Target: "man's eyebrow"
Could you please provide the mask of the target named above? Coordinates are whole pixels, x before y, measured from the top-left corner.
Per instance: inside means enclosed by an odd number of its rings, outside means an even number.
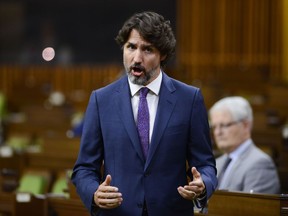
[[[135,45],[135,43],[131,42],[130,43],[128,40],[127,45]]]
[[[151,48],[156,47],[154,45],[149,43],[150,44],[146,43],[148,44],[141,44],[140,47],[149,48]],[[138,44],[131,42],[127,41],[128,46],[129,45],[133,45],[135,46]]]
[[[142,44],[141,47],[142,50],[150,49],[148,50],[152,51],[158,49],[152,44]]]
[[[151,44],[145,44],[143,45],[142,46],[142,47],[147,48],[154,48],[155,46]]]

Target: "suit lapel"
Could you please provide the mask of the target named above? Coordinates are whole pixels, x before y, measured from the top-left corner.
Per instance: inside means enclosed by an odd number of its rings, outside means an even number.
[[[145,168],[146,169],[150,163],[153,157],[160,142],[162,136],[164,132],[169,120],[177,100],[175,93],[174,95],[175,88],[169,77],[163,73],[163,78],[159,95],[159,99],[157,111],[151,140],[150,147],[146,163]]]
[[[131,96],[127,78],[127,76],[125,76],[122,80],[120,87],[116,91],[115,104],[116,109],[119,113],[120,118],[123,122],[125,128],[137,153],[144,163],[144,157],[142,151],[141,146],[138,135],[133,115],[133,112],[131,104]]]
[[[228,178],[226,180],[225,185],[224,183],[223,187],[230,187],[230,185],[234,185],[237,180],[238,176],[238,174],[239,170],[243,168],[242,166],[243,166],[242,162],[247,156],[252,149],[254,145],[252,142],[252,145],[251,145],[240,154],[236,161],[231,168]]]

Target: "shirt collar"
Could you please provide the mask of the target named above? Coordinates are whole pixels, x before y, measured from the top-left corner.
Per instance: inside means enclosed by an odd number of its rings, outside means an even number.
[[[146,87],[156,95],[159,95],[160,88],[162,80],[163,74],[162,76],[162,72],[161,70],[157,78],[147,85]],[[135,84],[130,81],[130,80],[128,76],[128,81],[130,89],[131,94],[132,98],[143,86],[144,85],[139,85]]]
[[[239,157],[252,143],[252,141],[253,140],[249,139],[247,140],[243,143],[235,150],[231,153],[229,155],[230,158],[235,159]]]

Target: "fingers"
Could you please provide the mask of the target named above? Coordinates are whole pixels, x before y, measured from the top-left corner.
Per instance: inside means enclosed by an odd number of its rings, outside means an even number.
[[[201,174],[197,171],[196,167],[192,167],[191,170],[192,176],[193,174],[193,179],[197,179],[201,178]]]
[[[177,188],[179,194],[184,198],[189,200],[193,200],[197,198],[197,195],[194,191],[186,189],[185,187],[181,187],[181,186]]]
[[[200,188],[201,192],[203,190],[205,186],[202,179],[201,174],[197,171],[196,167],[192,167],[191,170],[193,177],[193,181],[191,181],[189,182],[189,186],[194,186]]]
[[[113,186],[110,186],[112,178],[111,175],[107,175],[104,181],[99,187],[97,191],[99,191],[100,195],[102,193],[114,192],[117,192],[118,190],[118,188]]]
[[[191,182],[190,181],[189,185],[185,185],[183,188],[191,193],[188,194],[192,195],[191,194],[195,193],[195,196],[198,197],[202,192],[204,188],[203,188],[202,184],[194,184]]]
[[[110,176],[112,175],[107,175],[104,182],[101,184],[107,186],[111,184],[112,177]]]
[[[197,171],[196,167],[192,167],[191,170],[191,172],[193,176],[193,181],[190,181],[188,185],[178,187],[177,189],[180,195],[184,198],[189,200],[193,200],[200,196],[205,189],[205,185],[202,179],[201,174]]]
[[[107,175],[104,181],[98,188],[94,194],[94,200],[95,204],[101,208],[108,209],[114,208],[120,206],[123,200],[122,197],[122,194],[119,192],[117,187],[111,186],[111,182],[112,178],[111,175]]]
[[[195,199],[197,196],[197,194],[193,191],[191,191],[192,195],[192,199]]]
[[[100,208],[108,209],[115,208],[121,205],[122,201],[122,194],[120,193],[96,193],[95,191],[94,197],[97,201],[96,205],[97,204]],[[96,199],[95,197],[96,195]]]

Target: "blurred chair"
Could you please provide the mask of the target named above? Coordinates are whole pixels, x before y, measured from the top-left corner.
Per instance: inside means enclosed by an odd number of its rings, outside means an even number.
[[[49,171],[39,170],[26,170],[22,175],[19,181],[19,187],[17,188],[17,192],[23,192],[30,193],[34,195],[44,194],[48,193],[50,187],[52,176],[50,172]]]
[[[51,191],[50,195],[55,196],[62,196],[68,198],[69,198],[68,187],[68,181],[66,172],[59,172],[53,184],[52,185]]]

